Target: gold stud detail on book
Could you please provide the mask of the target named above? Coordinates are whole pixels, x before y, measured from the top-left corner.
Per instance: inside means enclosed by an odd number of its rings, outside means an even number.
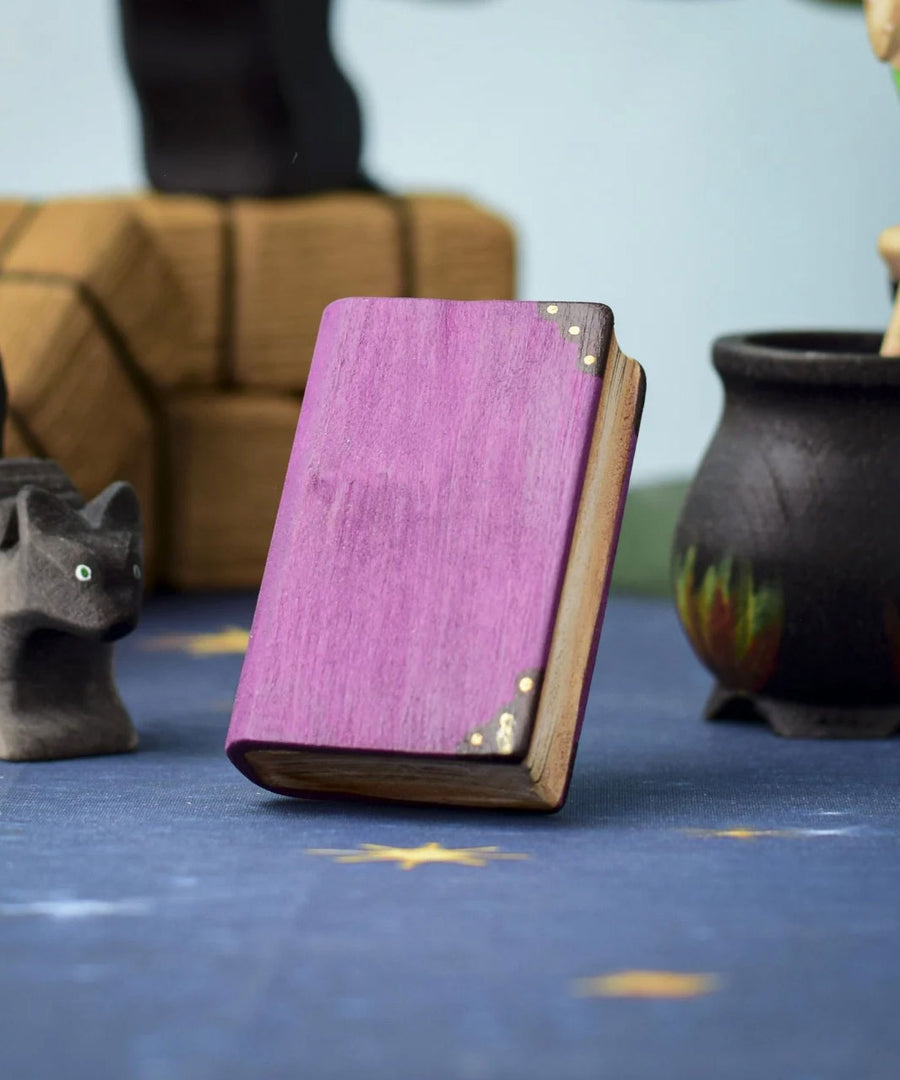
[[[499,719],[499,728],[496,737],[496,744],[498,752],[505,755],[512,753],[515,723],[515,716],[509,712],[503,712]]]
[[[578,303],[539,302],[538,311],[542,318],[555,323],[564,339],[574,344],[579,343],[583,354],[576,357],[579,370],[596,378],[603,377],[609,346],[608,327],[600,316],[600,307],[594,304]]]
[[[516,693],[513,700],[501,706],[489,722],[470,731],[456,749],[458,754],[474,754],[521,758],[527,749],[537,708],[542,671],[538,669],[530,669],[519,674],[515,679]]]

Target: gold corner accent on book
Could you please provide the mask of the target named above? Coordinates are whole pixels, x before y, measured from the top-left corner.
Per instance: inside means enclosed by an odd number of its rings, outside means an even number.
[[[541,318],[555,323],[564,339],[579,346],[578,366],[581,371],[599,379],[604,375],[612,315],[604,305],[584,303],[539,302],[536,307]]]
[[[595,632],[607,591],[615,551],[616,529],[624,496],[643,399],[644,377],[640,365],[620,351],[613,334],[603,358],[607,376],[604,380],[593,431],[576,518],[533,734],[524,762],[538,798],[549,808],[558,807],[564,798],[571,773],[583,697],[590,680]]]
[[[538,668],[523,670],[515,678],[515,693],[512,700],[501,705],[490,721],[470,730],[458,746],[456,753],[461,755],[498,756],[515,760],[523,757],[528,747],[537,711],[544,670]]]

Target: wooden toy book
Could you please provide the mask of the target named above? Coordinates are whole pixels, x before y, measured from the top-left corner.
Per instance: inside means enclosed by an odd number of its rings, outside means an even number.
[[[324,312],[229,730],[227,751],[231,761],[255,783],[282,794],[554,810],[565,798],[592,669],[644,394],[644,372],[616,344],[611,310],[600,304],[353,298],[334,302]]]

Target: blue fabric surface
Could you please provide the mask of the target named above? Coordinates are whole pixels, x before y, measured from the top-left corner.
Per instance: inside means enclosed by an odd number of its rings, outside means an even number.
[[[900,1073],[900,925],[900,836],[897,785],[900,743],[806,743],[782,741],[754,725],[702,723],[697,717],[709,683],[686,647],[667,605],[614,599],[610,604],[569,803],[554,817],[299,802],[258,790],[231,767],[221,751],[241,655],[192,656],[172,636],[249,625],[252,597],[220,598],[159,598],[150,604],[140,631],[119,647],[120,685],[142,735],[140,752],[117,758],[0,766],[0,1072],[4,1080],[57,1077],[73,1080],[208,1080],[304,1078],[620,1080],[655,1077],[727,1080],[895,1080]],[[396,862],[343,863],[309,849],[355,850],[365,843],[413,849],[432,842],[451,850],[487,846],[529,857],[467,865],[427,864],[405,872]],[[603,984],[578,980],[645,970],[709,978],[697,996],[636,999],[594,995]]]

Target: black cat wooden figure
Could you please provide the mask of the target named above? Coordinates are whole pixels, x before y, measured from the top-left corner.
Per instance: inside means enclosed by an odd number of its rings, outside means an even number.
[[[115,687],[112,667],[114,642],[135,628],[139,616],[142,592],[142,550],[139,502],[129,484],[114,483],[87,505],[59,467],[50,461],[8,459],[0,462],[0,758],[15,761],[49,759],[121,752],[135,748],[136,732]]]

